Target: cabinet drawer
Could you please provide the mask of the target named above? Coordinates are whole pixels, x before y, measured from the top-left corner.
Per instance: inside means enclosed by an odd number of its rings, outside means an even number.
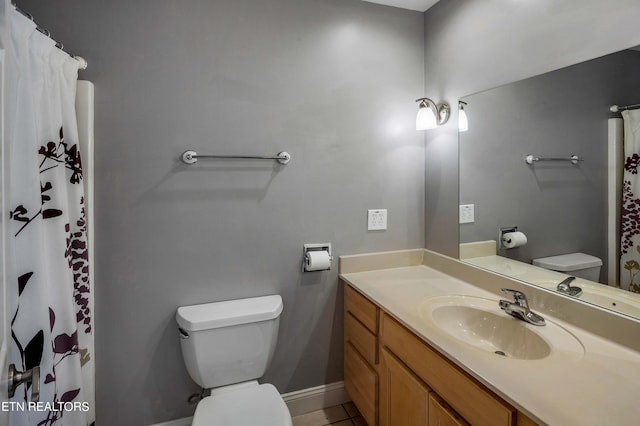
[[[461,370],[414,335],[403,326],[393,319],[385,314],[382,319],[381,336],[383,345],[387,347],[461,415],[471,424],[481,426],[511,426],[515,424],[516,412],[514,408],[494,395],[488,389]]]
[[[373,334],[349,312],[346,312],[344,316],[344,334],[345,340],[351,343],[366,360],[369,364],[374,365],[378,363],[377,337]]]
[[[356,318],[370,331],[376,336],[378,333],[378,309],[376,305],[371,302],[349,285],[345,285],[345,310],[351,313]]]
[[[428,426],[469,426],[469,424],[456,413],[438,396],[433,391],[429,395],[429,406],[428,411],[429,415]]]
[[[344,383],[345,389],[360,412],[369,426],[373,426],[377,425],[377,411],[378,403],[377,399],[378,391],[378,377],[376,373],[367,363],[350,342],[345,342],[344,365]]]

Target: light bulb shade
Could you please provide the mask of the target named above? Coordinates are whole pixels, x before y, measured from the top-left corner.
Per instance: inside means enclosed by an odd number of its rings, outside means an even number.
[[[435,112],[427,105],[421,103],[419,110],[416,117],[416,130],[425,130],[432,129],[437,127],[437,122]]]
[[[459,132],[464,132],[468,131],[468,119],[466,114],[462,107],[459,111],[458,124],[458,128]]]

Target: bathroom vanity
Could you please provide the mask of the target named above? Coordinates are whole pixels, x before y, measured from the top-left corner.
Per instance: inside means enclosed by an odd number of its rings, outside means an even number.
[[[621,334],[616,343],[596,335],[602,326],[639,332],[640,324],[630,319],[615,316],[606,321],[601,318],[585,322],[584,328],[568,321],[584,317],[583,306],[537,289],[526,287],[520,283],[423,249],[340,257],[340,277],[344,285],[344,387],[369,425],[405,426],[416,425],[572,425],[633,424],[637,413],[634,394],[640,379],[640,354],[637,348]],[[498,295],[500,287],[510,287],[527,293],[533,310],[545,316],[548,325],[537,327],[506,315],[498,306],[498,299],[508,299],[507,295]],[[563,401],[579,401],[571,410]]]

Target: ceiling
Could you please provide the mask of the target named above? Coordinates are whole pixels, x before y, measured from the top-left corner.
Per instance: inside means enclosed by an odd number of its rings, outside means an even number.
[[[368,2],[386,5],[395,7],[424,12],[440,0],[362,0]]]

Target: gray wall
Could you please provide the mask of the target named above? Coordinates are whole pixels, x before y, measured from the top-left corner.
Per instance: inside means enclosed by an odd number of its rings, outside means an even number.
[[[535,258],[579,251],[594,255],[607,262],[606,222],[607,202],[607,119],[612,115],[608,107],[613,104],[627,105],[640,102],[640,86],[636,78],[640,73],[640,51],[627,50],[463,98],[468,104],[465,109],[472,122],[469,131],[460,134],[460,204],[475,204],[475,223],[460,224],[460,242],[466,242],[496,239],[499,227],[517,225],[528,237],[528,244],[520,248],[502,251],[502,255],[528,262]],[[575,166],[568,162],[541,162],[529,167],[523,160],[526,154],[563,157],[574,154],[586,160]],[[606,262],[601,271],[601,277],[606,277]]]
[[[438,3],[425,14],[425,95],[454,104],[460,97],[634,46],[640,44],[640,34],[637,30],[637,18],[640,14],[640,3],[636,0],[621,0],[614,3],[597,0],[542,0],[533,2],[504,0],[445,0]],[[443,127],[426,132],[425,203],[426,247],[455,257],[458,252],[458,167],[457,110],[451,120]]]
[[[96,83],[96,314],[97,424],[143,425],[191,415],[194,407],[186,404],[186,397],[197,390],[183,366],[174,318],[177,306],[220,300],[280,293],[284,300],[278,349],[265,379],[286,392],[342,380],[342,294],[337,281],[337,255],[424,246],[424,139],[415,129],[415,99],[423,94],[423,14],[351,0],[269,0],[123,1],[69,0],[54,2],[26,0],[18,2],[73,53],[85,56],[90,68],[80,76]],[[184,166],[176,159],[186,148],[212,154],[272,154],[285,149],[294,156],[290,164],[281,168],[270,163],[204,162],[195,167]],[[332,242],[336,257],[332,271],[301,274],[302,244],[310,242]],[[387,207],[389,229],[385,232],[366,232],[366,209]]]

